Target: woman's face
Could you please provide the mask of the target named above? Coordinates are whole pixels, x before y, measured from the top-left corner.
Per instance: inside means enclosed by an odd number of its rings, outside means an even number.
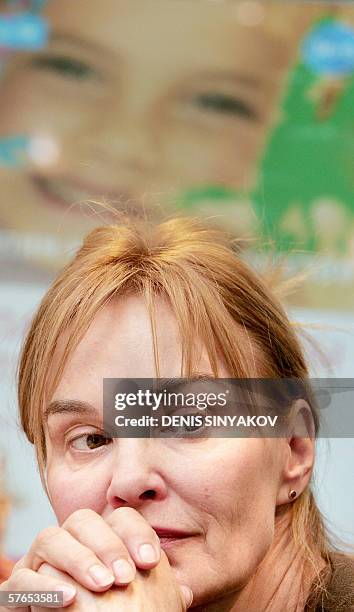
[[[26,229],[38,232],[64,229],[67,236],[84,233],[93,221],[72,204],[105,196],[118,206],[134,208],[169,201],[183,189],[215,184],[245,189],[252,184],[256,161],[260,155],[289,60],[289,51],[284,43],[258,26],[242,25],[233,3],[220,6],[213,3],[181,1],[177,2],[125,0],[76,0],[73,12],[71,0],[50,0],[44,13],[51,26],[51,37],[47,49],[34,53],[21,53],[10,62],[0,88],[0,136],[26,135],[46,144],[44,159],[19,170],[0,168],[1,185],[0,224],[13,229]]]
[[[48,452],[47,481],[50,498],[60,524],[78,508],[90,508],[105,517],[122,505],[132,506],[155,528],[178,529],[191,535],[177,542],[166,544],[165,552],[180,581],[191,586],[196,602],[203,602],[237,590],[250,579],[272,544],[275,533],[275,513],[283,476],[284,450],[280,441],[251,438],[198,438],[134,438],[106,439],[102,432],[102,381],[103,377],[120,378],[150,378],[156,376],[152,337],[149,316],[142,298],[132,296],[121,299],[104,308],[97,317],[68,362],[61,380],[52,399],[54,408],[45,426]],[[166,301],[159,297],[156,306],[157,336],[162,377],[180,377],[181,345],[176,320]],[[205,347],[200,345],[199,357],[195,365],[195,372],[212,374]],[[73,400],[89,404],[95,413],[75,413]],[[226,378],[229,374],[220,360],[220,375]],[[143,492],[154,489],[155,497],[147,499]],[[94,445],[90,436],[94,433],[99,434]],[[240,343],[245,340],[240,329]]]

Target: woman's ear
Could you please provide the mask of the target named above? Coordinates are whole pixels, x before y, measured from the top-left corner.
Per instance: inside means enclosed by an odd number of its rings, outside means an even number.
[[[315,453],[315,429],[314,422],[311,410],[307,402],[301,398],[293,402],[290,413],[290,426],[288,432],[288,436],[285,441],[286,445],[286,457],[284,465],[282,482],[277,497],[277,505],[281,505],[292,501],[298,497],[307,486],[310,480],[314,463]],[[295,491],[297,496],[289,497],[291,491]]]

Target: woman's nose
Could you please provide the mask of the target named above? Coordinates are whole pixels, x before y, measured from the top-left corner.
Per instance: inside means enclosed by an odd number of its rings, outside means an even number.
[[[167,496],[167,486],[162,473],[162,462],[159,458],[156,444],[156,440],[146,439],[119,439],[117,443],[112,464],[112,476],[107,493],[107,502],[113,509],[123,506],[138,508],[145,504],[147,500],[161,501]]]

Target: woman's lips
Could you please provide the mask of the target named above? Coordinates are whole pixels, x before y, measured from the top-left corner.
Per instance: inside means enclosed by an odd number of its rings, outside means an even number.
[[[162,537],[158,539],[160,539],[160,543],[161,547],[165,550],[175,545],[186,541],[186,538],[176,538]]]
[[[109,203],[111,202],[116,206],[119,202],[123,209],[127,210],[132,199],[130,194],[126,191],[117,192],[109,189],[97,186],[90,186],[75,180],[52,177],[45,177],[38,175],[30,175],[30,180],[36,191],[50,204],[62,209],[70,207],[73,212],[78,212],[82,214],[82,209],[80,205],[95,199],[99,200],[103,198]]]
[[[159,538],[161,546],[165,549],[178,543],[186,541],[187,540],[199,534],[194,533],[171,529],[157,528],[153,527]]]

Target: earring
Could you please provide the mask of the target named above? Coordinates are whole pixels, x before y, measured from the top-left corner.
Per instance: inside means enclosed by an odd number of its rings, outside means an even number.
[[[297,494],[298,493],[294,490],[290,490],[288,494],[289,499],[292,501],[296,498]]]

